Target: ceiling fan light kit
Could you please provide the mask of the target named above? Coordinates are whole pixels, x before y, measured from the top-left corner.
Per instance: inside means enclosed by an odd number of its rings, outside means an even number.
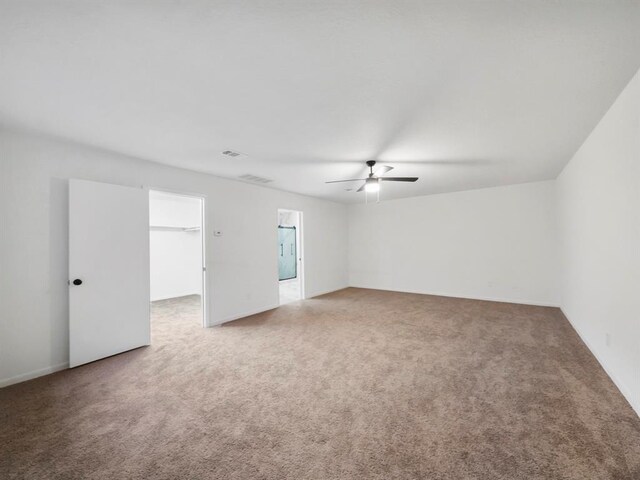
[[[374,174],[373,168],[376,164],[376,160],[368,160],[366,164],[370,171],[368,177],[363,179],[364,178],[341,180],[329,181],[324,183],[336,183],[356,181],[364,181],[364,184],[356,190],[358,192],[365,191],[365,202],[368,201],[366,194],[371,193],[377,193],[377,201],[379,201],[380,187],[380,183],[384,181],[405,182],[416,182],[419,177],[384,177],[384,175],[395,167],[387,166],[380,166]]]
[[[380,190],[379,178],[367,178],[365,181],[365,191],[369,193],[376,192]]]

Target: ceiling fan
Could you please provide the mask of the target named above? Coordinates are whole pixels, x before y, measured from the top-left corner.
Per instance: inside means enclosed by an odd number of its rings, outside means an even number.
[[[382,166],[374,173],[373,168],[376,164],[375,160],[370,160],[365,163],[371,169],[368,178],[351,179],[343,180],[329,181],[324,183],[336,183],[343,182],[362,181],[366,182],[356,191],[359,192],[363,191],[370,192],[378,192],[380,188],[380,182],[385,182],[389,181],[396,182],[416,182],[419,177],[387,177],[381,176],[395,168],[390,166]]]

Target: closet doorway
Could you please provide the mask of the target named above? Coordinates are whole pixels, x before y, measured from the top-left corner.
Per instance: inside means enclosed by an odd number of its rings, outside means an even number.
[[[292,210],[278,209],[278,269],[279,301],[280,305],[293,302],[304,298],[304,290],[303,267],[302,261],[303,257],[302,234],[302,212]]]
[[[201,197],[151,190],[149,196],[150,278],[151,323],[153,336],[166,334],[168,339],[182,328],[206,327],[206,314],[205,285],[206,279],[204,234],[204,215],[205,199]]]

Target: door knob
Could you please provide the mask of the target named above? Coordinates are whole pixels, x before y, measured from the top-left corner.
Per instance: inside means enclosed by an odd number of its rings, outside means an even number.
[[[81,285],[83,283],[81,279],[74,279],[72,283],[77,286]]]

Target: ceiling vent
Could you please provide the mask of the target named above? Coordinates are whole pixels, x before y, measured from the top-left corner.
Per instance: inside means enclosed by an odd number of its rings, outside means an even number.
[[[243,180],[255,183],[266,184],[272,182],[273,182],[273,180],[258,176],[249,174],[245,174],[238,177],[239,178]]]
[[[230,150],[226,150],[221,153],[226,156],[233,157],[246,156],[246,155],[239,152],[234,151]]]

